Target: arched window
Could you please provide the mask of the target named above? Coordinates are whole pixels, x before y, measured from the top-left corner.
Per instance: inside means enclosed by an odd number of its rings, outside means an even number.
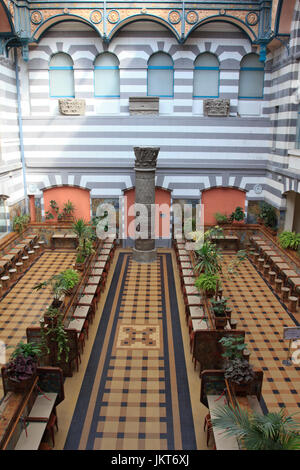
[[[263,98],[264,78],[264,67],[263,63],[259,61],[259,55],[252,53],[247,55],[242,59],[240,68],[239,91],[239,98],[246,98],[259,99]]]
[[[171,57],[167,54],[163,52],[159,52],[154,54],[149,58],[148,65],[147,90],[147,95],[150,96],[169,97],[173,97],[173,80],[174,70],[173,61]]]
[[[75,97],[74,83],[74,79],[73,62],[70,56],[64,53],[58,53],[53,55],[50,61],[49,68],[50,90],[50,97]]]
[[[114,54],[107,52],[101,54],[95,59],[94,66],[94,92],[96,97],[120,97],[120,87],[119,64],[119,60]]]
[[[219,62],[217,58],[214,54],[208,53],[201,53],[196,59],[194,63],[194,76],[193,93],[193,97],[200,98],[215,98],[219,97]]]

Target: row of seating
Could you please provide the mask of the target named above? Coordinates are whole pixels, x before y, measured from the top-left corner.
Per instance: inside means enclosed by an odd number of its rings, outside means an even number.
[[[189,329],[190,347],[191,354],[193,350],[194,337],[196,329],[208,329],[208,319],[205,313],[205,307],[201,296],[195,285],[195,276],[192,257],[190,252],[185,249],[185,241],[178,241],[174,240],[174,248],[180,277],[181,287],[185,305],[185,318]],[[209,414],[205,417],[204,424],[204,433],[206,430],[206,436],[207,446],[209,446],[210,438],[213,437],[210,415]],[[192,360],[194,364],[194,370],[196,367],[197,362],[192,355]]]
[[[263,276],[273,287],[275,291],[280,297],[283,303],[285,303],[290,312],[295,313],[300,305],[300,274],[291,265],[287,259],[282,257],[280,252],[279,252],[269,245],[259,236],[254,236],[250,238],[251,246],[249,252],[249,257],[258,270]]]
[[[33,262],[39,257],[46,246],[45,241],[39,239],[39,235],[37,234],[27,235],[27,236],[14,245],[8,248],[0,258],[0,282],[1,280],[0,289],[0,298],[4,296],[6,293],[18,280]]]
[[[116,241],[111,239],[106,239],[95,257],[93,263],[89,266],[89,270],[86,277],[86,281],[78,293],[76,301],[72,304],[72,312],[68,328],[77,330],[78,346],[78,356],[76,360],[77,371],[81,360],[81,355],[84,350],[85,342],[88,338],[89,330],[89,326],[93,321],[101,293],[105,288],[107,277],[114,254],[116,247]]]

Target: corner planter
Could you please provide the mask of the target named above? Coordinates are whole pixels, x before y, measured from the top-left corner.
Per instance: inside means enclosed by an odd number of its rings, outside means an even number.
[[[32,385],[37,375],[37,372],[36,372],[26,379],[19,381],[12,380],[10,377],[7,377],[9,387],[13,392],[18,393],[25,393]]]
[[[252,381],[245,383],[240,383],[240,384],[233,382],[230,381],[230,385],[233,392],[235,396],[245,397],[246,396],[250,394],[251,390],[251,385],[253,381],[252,379]]]
[[[227,323],[227,317],[225,316],[215,316],[215,323],[216,329],[224,329]]]

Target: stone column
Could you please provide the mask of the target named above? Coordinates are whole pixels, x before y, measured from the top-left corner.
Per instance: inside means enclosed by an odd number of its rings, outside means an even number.
[[[155,239],[151,239],[151,233],[154,233],[154,226],[151,232],[152,225],[156,222],[151,217],[151,207],[155,202],[155,174],[157,157],[160,149],[151,147],[136,147],[134,150],[136,159],[135,164],[135,176],[136,180],[135,185],[135,204],[142,204],[148,209],[148,214],[146,223],[148,224],[148,239],[136,238],[135,243],[135,247],[133,250],[133,259],[138,262],[143,263],[155,262],[156,258]]]

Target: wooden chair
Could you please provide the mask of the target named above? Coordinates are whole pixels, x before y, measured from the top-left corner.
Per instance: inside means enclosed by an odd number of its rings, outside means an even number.
[[[58,430],[57,417],[55,413],[56,412],[52,412],[50,416],[49,420],[46,427],[46,431],[50,433],[53,445],[53,447],[55,446],[54,431],[54,427],[56,427],[57,432]]]

